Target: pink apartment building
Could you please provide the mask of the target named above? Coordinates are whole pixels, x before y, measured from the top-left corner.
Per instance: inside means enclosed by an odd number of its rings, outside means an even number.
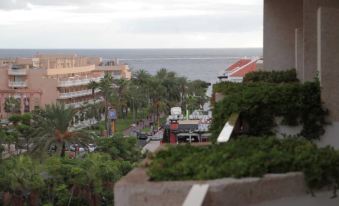
[[[109,66],[102,66],[102,59],[98,57],[86,57],[75,55],[37,55],[31,58],[1,59],[0,62],[0,119],[6,118],[13,113],[24,113],[29,112],[38,107],[44,107],[45,105],[58,102],[76,108],[81,106],[85,103],[90,103],[96,100],[100,100],[97,94],[100,91],[95,91],[95,95],[87,86],[89,82],[94,81],[99,82],[103,77],[105,72],[111,73],[114,78],[120,78],[131,79],[131,73],[127,65],[123,65],[109,64]],[[16,105],[15,111],[8,105]]]

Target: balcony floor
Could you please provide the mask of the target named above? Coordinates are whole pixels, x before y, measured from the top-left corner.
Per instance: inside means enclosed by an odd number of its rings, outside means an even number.
[[[253,206],[338,206],[339,204],[339,197],[334,199],[330,199],[332,195],[333,195],[331,191],[329,192],[317,192],[315,193],[316,197],[313,197],[310,195],[305,194],[304,196],[286,198],[278,200],[266,202],[264,203],[252,205]]]

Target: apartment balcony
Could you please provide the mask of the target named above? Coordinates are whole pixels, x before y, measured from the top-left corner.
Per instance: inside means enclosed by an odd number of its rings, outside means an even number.
[[[23,76],[27,75],[27,69],[9,69],[8,71],[8,75],[17,76]]]
[[[67,99],[79,97],[92,95],[92,91],[91,89],[89,90],[85,90],[73,92],[65,93],[60,93],[60,95],[58,99]],[[95,94],[96,93],[100,92],[100,90],[95,90]]]
[[[94,100],[83,101],[77,102],[66,104],[65,105],[68,109],[69,107],[76,108],[80,108],[86,105],[88,105],[101,102],[103,101],[102,99],[98,99],[94,101]]]
[[[9,81],[8,85],[10,88],[14,88],[12,87],[17,88],[23,88],[27,87],[27,81]]]
[[[98,77],[91,78],[77,79],[73,79],[59,80],[58,83],[58,87],[68,87],[75,86],[88,85],[91,81],[98,82],[104,77],[102,76]]]

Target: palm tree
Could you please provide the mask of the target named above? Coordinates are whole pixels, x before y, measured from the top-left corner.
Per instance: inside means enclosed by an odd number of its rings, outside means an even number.
[[[101,115],[104,108],[103,104],[100,102],[96,103],[90,104],[85,105],[84,112],[85,110],[86,116],[86,117],[90,119],[92,121],[94,118],[97,121],[103,120],[102,119]]]
[[[140,69],[142,70],[139,70],[134,73],[133,72],[133,77],[132,79],[135,83],[136,85],[141,86],[143,87],[147,85],[151,76],[146,70]]]
[[[95,88],[99,89],[104,100],[104,104],[105,106],[104,110],[105,116],[105,127],[108,135],[109,128],[108,121],[108,109],[109,101],[114,92],[113,82],[113,78],[111,74],[109,73],[105,73],[104,78],[100,80],[100,81]],[[93,85],[91,86],[96,86],[92,83]]]
[[[152,89],[150,91],[150,97],[153,107],[154,110],[155,108],[156,119],[157,125],[159,128],[160,124],[160,112],[162,111],[164,103],[164,99],[166,96],[166,88],[161,84],[161,80],[157,78],[152,78],[149,84]]]
[[[94,99],[95,91],[97,88],[98,90],[98,86],[99,86],[97,82],[93,81],[91,81],[88,85],[87,87],[92,90],[92,95]]]
[[[110,100],[111,100],[114,93],[114,89],[113,78],[111,74],[109,73],[105,73],[104,77],[98,83],[93,81],[92,81],[88,84],[88,88],[93,90],[92,91],[93,98],[95,98],[95,91],[96,89],[100,90],[100,93],[104,100],[104,104],[105,122],[105,128],[107,132],[107,136],[108,134],[109,127],[108,122],[108,108]]]
[[[186,97],[187,90],[187,86],[188,82],[186,78],[184,77],[179,77],[176,82],[176,83],[178,86],[178,87],[180,94],[180,106],[183,108],[185,108],[184,101],[185,95]]]
[[[123,79],[118,79],[113,81],[116,86],[116,95],[117,105],[123,118],[129,114],[127,114],[128,108],[128,92],[129,86],[130,86],[128,81]]]
[[[71,108],[67,108],[62,104],[51,104],[53,105],[48,105],[42,110],[33,114],[33,126],[35,130],[34,135],[36,137],[33,144],[33,151],[38,151],[41,153],[45,152],[53,147],[51,146],[56,146],[59,153],[61,157],[65,156],[66,144],[70,144],[75,143],[82,145],[87,145],[92,140],[90,134],[84,131],[72,131],[70,128],[71,122],[76,112]]]

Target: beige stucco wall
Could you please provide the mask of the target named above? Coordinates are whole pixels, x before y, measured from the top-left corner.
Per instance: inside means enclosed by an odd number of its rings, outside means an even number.
[[[57,90],[57,86],[58,82],[56,78],[48,78],[46,75],[46,70],[44,69],[31,69],[30,71],[29,69],[28,80],[28,87],[33,90],[40,90],[42,93],[40,102],[41,106],[43,106],[47,104],[55,103],[59,95],[59,93]]]
[[[66,68],[48,69],[47,71],[47,75],[59,75],[72,74],[90,72],[95,70],[95,65],[91,65],[87,66],[77,67],[70,68]]]
[[[32,58],[16,58],[15,62],[15,64],[22,65],[23,65],[27,68],[31,67],[33,66],[33,62]]]
[[[7,65],[3,66],[0,66],[0,89],[7,89],[8,87],[8,72],[9,66]]]
[[[320,75],[320,79],[322,90],[322,100],[324,101],[326,108],[328,108],[330,112],[330,119],[333,121],[339,121],[339,59],[339,28],[338,24],[339,18],[339,9],[327,8],[320,8],[318,12],[318,68]]]
[[[120,64],[122,65],[106,66],[97,66],[95,67],[96,71],[106,72],[110,72],[114,75],[113,76],[118,74],[122,76],[122,78],[130,80],[132,76],[132,74],[130,70],[128,65],[126,65]]]
[[[295,67],[295,29],[302,27],[302,4],[303,0],[264,0],[264,68],[266,70],[283,70],[290,69]]]
[[[100,65],[101,61],[102,63],[102,58],[100,57],[87,57],[87,64],[92,65],[96,65],[96,66]]]
[[[318,8],[322,6],[326,7],[339,8],[339,0],[304,0],[303,7],[303,20],[304,44],[303,42],[304,50],[304,75],[303,79],[306,81],[311,81],[316,77],[317,73],[317,12]],[[332,22],[334,23],[338,26],[337,22]]]

